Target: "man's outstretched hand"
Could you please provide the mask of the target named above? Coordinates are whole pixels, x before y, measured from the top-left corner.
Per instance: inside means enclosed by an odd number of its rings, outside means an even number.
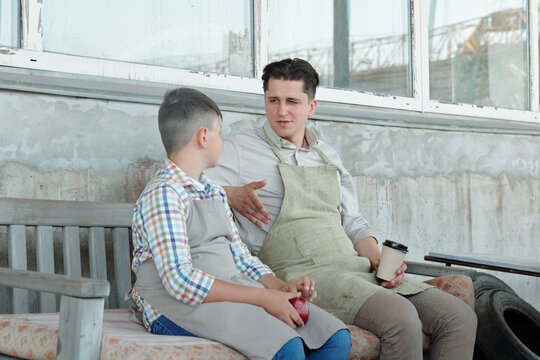
[[[240,187],[236,187],[228,186],[224,187],[227,194],[229,205],[257,226],[262,227],[263,223],[268,224],[272,217],[270,213],[268,213],[258,196],[256,190],[263,187],[268,183],[265,179],[261,181],[255,181]]]

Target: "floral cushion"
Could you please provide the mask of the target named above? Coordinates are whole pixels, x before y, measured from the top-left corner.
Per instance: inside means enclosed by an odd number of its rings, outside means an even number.
[[[366,330],[350,325],[349,328],[351,334],[352,346],[349,355],[348,360],[374,360],[378,359],[379,354],[380,350],[380,340],[372,333]]]
[[[246,359],[243,355],[222,344],[206,339],[191,337],[154,335],[149,333],[141,326],[130,321],[130,311],[123,310],[105,310],[104,315],[100,356],[101,360],[174,359]],[[59,314],[55,313],[40,314],[0,315],[0,353],[25,359],[55,359],[57,339]]]
[[[475,305],[474,290],[472,280],[469,276],[463,275],[448,275],[430,279],[423,282],[432,285],[441,290],[445,292],[455,296],[459,298],[469,305],[474,309]]]
[[[205,339],[192,337],[153,335],[147,332],[142,326],[130,321],[130,311],[122,310],[105,310],[102,332],[100,359],[105,360],[170,359],[246,359],[243,355],[224,345],[214,341]],[[0,314],[0,353],[25,359],[54,359],[56,354],[59,313],[48,313],[46,314]],[[349,325],[353,345],[348,359],[355,360],[373,360],[378,359],[380,348],[380,341],[376,336],[368,331]],[[474,308],[474,293],[471,278],[461,275],[450,275],[429,280],[425,282],[460,298]]]

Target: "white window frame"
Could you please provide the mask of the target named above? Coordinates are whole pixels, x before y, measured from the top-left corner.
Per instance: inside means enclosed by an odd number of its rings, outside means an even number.
[[[203,89],[217,97],[217,101],[225,110],[246,111],[263,114],[264,110],[260,97],[263,93],[260,78],[263,68],[268,60],[268,0],[253,0],[254,78],[250,78],[197,71],[53,53],[43,52],[43,37],[41,25],[42,0],[21,0],[21,48],[0,47],[0,88],[66,95],[150,103],[159,103],[165,89],[182,85]],[[453,104],[429,99],[429,63],[427,26],[422,32],[428,18],[428,0],[410,0],[411,51],[411,60],[413,92],[412,97],[406,97],[321,87],[316,95],[320,105],[316,118],[352,122],[449,129],[464,128],[476,131],[528,133],[540,133],[538,49],[538,0],[528,0],[529,16],[529,79],[531,111],[516,110],[465,104]]]

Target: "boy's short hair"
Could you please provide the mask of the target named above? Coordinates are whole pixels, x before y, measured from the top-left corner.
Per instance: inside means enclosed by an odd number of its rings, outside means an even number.
[[[216,114],[221,122],[222,114],[216,103],[206,95],[196,90],[189,88],[178,88],[167,92],[164,96],[164,100],[160,106],[158,116],[158,124],[163,144],[168,155],[184,148],[191,140],[196,131],[202,127],[206,127],[212,131]]]
[[[303,80],[303,92],[308,95],[309,100],[315,99],[316,89],[319,84],[319,77],[317,72],[310,63],[305,60],[297,58],[292,59],[288,58],[273,62],[265,66],[262,77],[263,83],[263,88],[265,92],[268,90],[268,83],[269,79],[286,80]]]

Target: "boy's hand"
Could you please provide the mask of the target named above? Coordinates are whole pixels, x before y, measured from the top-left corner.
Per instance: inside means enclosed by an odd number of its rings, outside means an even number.
[[[287,283],[283,286],[282,291],[291,292],[300,292],[302,297],[306,298],[310,301],[313,301],[317,297],[317,293],[314,288],[314,281],[307,276],[304,276],[298,280],[294,280]]]
[[[261,306],[264,308],[266,312],[284,322],[292,328],[301,327],[305,325],[295,309],[289,301],[289,299],[300,296],[300,292],[288,292],[271,289],[266,289],[267,293],[266,293]]]

